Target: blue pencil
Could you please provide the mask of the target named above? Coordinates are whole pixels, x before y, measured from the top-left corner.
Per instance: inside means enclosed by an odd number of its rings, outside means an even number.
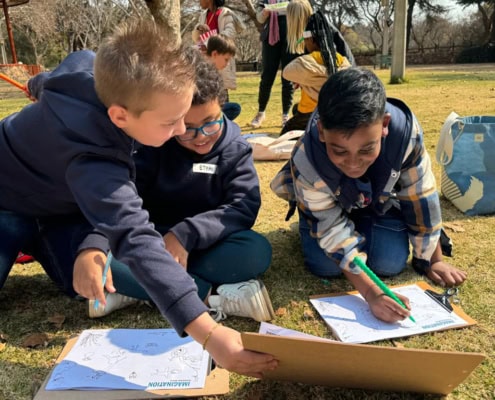
[[[107,256],[107,259],[104,267],[102,281],[103,289],[105,285],[106,284],[107,274],[111,263],[112,257],[112,255],[110,251]],[[99,305],[99,301],[97,298],[94,303],[94,308],[95,310],[98,309]]]

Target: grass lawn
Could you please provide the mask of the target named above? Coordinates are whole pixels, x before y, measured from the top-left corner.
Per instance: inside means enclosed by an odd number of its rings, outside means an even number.
[[[70,299],[58,292],[37,263],[15,266],[5,286],[0,292],[0,400],[30,399],[49,372],[67,339],[88,328],[159,328],[168,326],[157,310],[140,305],[121,310],[101,320],[88,319],[85,303]],[[495,270],[493,266],[493,244],[495,240],[495,216],[466,217],[442,198],[442,204],[447,231],[454,241],[454,257],[448,261],[468,271],[468,280],[460,290],[461,305],[468,314],[479,322],[470,328],[440,332],[378,343],[378,345],[448,351],[483,352],[488,357],[465,382],[454,390],[448,399],[495,399],[495,289]],[[285,223],[286,204],[271,193],[268,183],[284,163],[280,162],[257,162],[256,166],[260,177],[263,202],[255,229],[267,236],[273,247],[273,259],[271,267],[263,278],[269,290],[277,316],[273,323],[282,326],[330,338],[331,334],[308,301],[310,295],[352,289],[345,279],[327,281],[317,278],[304,270],[298,238],[296,217]],[[416,114],[425,131],[425,140],[432,159],[442,123],[452,110],[461,115],[493,115],[495,100],[495,69],[450,67],[439,69],[407,69],[408,83],[401,85],[386,85],[388,95],[404,100]],[[408,393],[387,393],[255,380],[231,374],[229,395],[218,397],[224,399],[431,399],[440,397]],[[244,132],[252,132],[248,125],[257,110],[257,93],[259,76],[253,73],[242,73],[239,77],[237,90],[230,93],[231,100],[242,104],[243,110],[237,121]],[[267,119],[263,127],[255,131],[277,133],[280,129],[281,114],[279,77],[277,79],[267,111]],[[241,331],[258,331],[258,323],[242,318],[229,318],[224,323]],[[27,100],[2,100],[0,104],[0,117],[19,109]],[[384,280],[389,285],[413,282],[422,278],[409,269],[398,277]],[[25,347],[25,340],[33,333],[44,334],[43,344],[35,348]],[[390,71],[375,71],[387,83],[390,77]],[[432,161],[438,183],[440,175],[439,165]]]

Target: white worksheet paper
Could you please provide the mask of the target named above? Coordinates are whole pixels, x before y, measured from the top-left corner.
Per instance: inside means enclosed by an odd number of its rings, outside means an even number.
[[[310,300],[315,308],[340,341],[350,343],[364,343],[419,334],[449,328],[469,325],[466,321],[453,312],[449,312],[437,302],[427,295],[424,290],[416,285],[408,285],[392,289],[396,293],[400,293],[409,299],[411,307],[411,314],[417,323],[412,322],[409,318],[396,323],[386,323],[377,319],[371,312],[367,302],[358,294],[352,294],[332,297],[316,298]]]
[[[276,325],[265,322],[260,323],[259,333],[262,334],[272,335],[279,336],[292,337],[305,339],[321,341],[330,341],[335,342],[334,340],[320,337],[294,330],[288,328],[284,328]]]
[[[54,369],[46,386],[46,390],[104,390],[121,389],[144,390],[195,389],[204,387],[209,368],[210,357],[208,353],[202,350],[202,346],[189,337],[180,338],[174,329],[93,329],[83,331],[73,347],[66,356]]]

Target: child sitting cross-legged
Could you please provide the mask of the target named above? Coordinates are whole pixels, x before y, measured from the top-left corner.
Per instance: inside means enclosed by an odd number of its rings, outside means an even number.
[[[218,320],[231,316],[249,317],[259,321],[271,320],[274,316],[270,299],[264,285],[257,277],[267,270],[271,260],[271,246],[265,237],[251,230],[259,211],[261,201],[258,177],[253,162],[250,145],[241,137],[239,126],[224,117],[221,107],[223,100],[223,81],[215,67],[208,61],[200,59],[196,66],[196,91],[193,97],[192,106],[185,116],[186,133],[175,137],[159,148],[141,148],[136,155],[138,190],[156,228],[163,236],[166,248],[174,258],[194,279],[197,284],[200,298],[205,299],[211,308],[211,315]],[[138,299],[149,299],[148,295],[135,280],[127,266],[114,260],[111,265],[113,282],[119,293],[107,294],[107,306],[96,309],[90,303],[89,312],[92,317],[103,316]]]
[[[229,64],[230,60],[235,57],[236,51],[236,47],[234,41],[228,37],[221,34],[208,38],[205,55],[208,60],[220,71],[224,70]],[[225,94],[225,101],[222,107],[223,114],[233,121],[241,113],[241,107],[239,103],[229,102],[229,95],[227,90],[224,90]]]

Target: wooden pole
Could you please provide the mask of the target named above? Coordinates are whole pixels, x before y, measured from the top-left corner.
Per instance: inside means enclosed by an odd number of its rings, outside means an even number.
[[[10,46],[12,55],[12,62],[13,64],[17,64],[17,58],[14,41],[13,37],[12,28],[10,21],[7,2],[6,0],[2,0],[3,11],[4,13],[7,31]]]
[[[388,24],[389,16],[389,0],[382,0],[383,12],[382,33],[383,31],[382,41],[383,39],[382,48],[382,57],[381,68],[384,68],[385,59],[386,59],[389,53],[389,28]]]
[[[394,33],[393,42],[391,73],[391,82],[398,83],[405,78],[405,69],[406,47],[406,27],[407,5],[407,0],[396,0],[395,5],[394,18],[393,35]]]

